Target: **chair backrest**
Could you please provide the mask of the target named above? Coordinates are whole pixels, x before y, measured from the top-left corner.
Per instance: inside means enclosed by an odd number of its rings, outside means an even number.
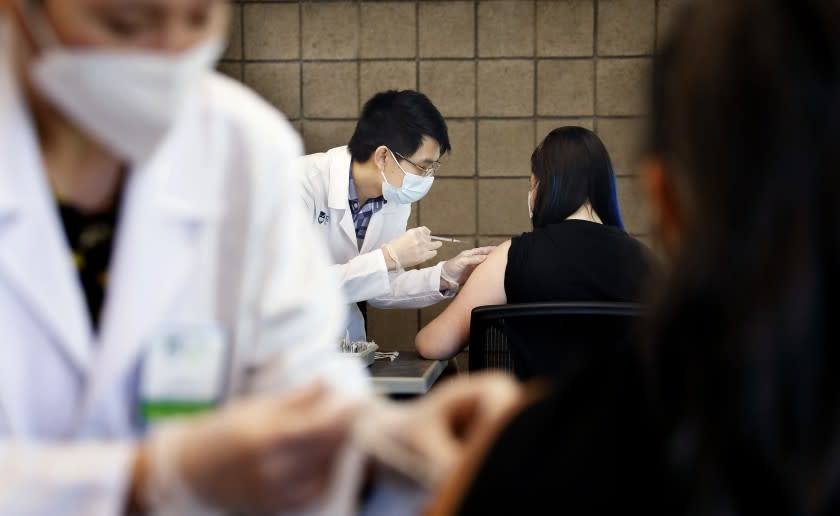
[[[636,341],[641,319],[645,309],[643,305],[632,303],[604,302],[559,302],[555,303],[533,303],[484,306],[472,309],[469,348],[469,370],[476,370],[492,368],[510,371],[523,380],[536,377],[566,377],[585,365]]]

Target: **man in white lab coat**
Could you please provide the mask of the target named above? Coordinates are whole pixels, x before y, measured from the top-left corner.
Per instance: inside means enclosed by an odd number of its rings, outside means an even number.
[[[412,203],[419,201],[431,188],[441,155],[451,149],[444,118],[427,97],[414,90],[379,92],[367,102],[348,145],[304,157],[300,162],[304,202],[313,225],[327,240],[333,264],[332,270],[340,279],[345,298],[351,302],[347,331],[353,340],[366,339],[365,322],[358,301],[382,308],[422,308],[451,297],[493,248],[480,248],[464,251],[450,260],[419,270],[406,270],[434,257],[443,242],[434,240],[429,229],[424,226],[406,231]]]

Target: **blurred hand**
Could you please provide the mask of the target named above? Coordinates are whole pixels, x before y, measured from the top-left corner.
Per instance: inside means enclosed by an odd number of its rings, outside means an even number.
[[[455,378],[438,386],[417,401],[400,403],[384,402],[374,403],[360,412],[354,431],[354,439],[358,445],[381,463],[394,469],[428,487],[432,487],[448,475],[456,464],[460,462],[467,447],[481,432],[493,430],[521,400],[522,390],[511,377],[495,373],[485,373]]]
[[[431,241],[431,231],[426,227],[412,228],[383,246],[383,251],[386,257],[386,262],[389,257],[394,261],[395,269],[408,268],[423,262],[432,258],[437,255],[437,249],[441,247],[442,241]]]
[[[159,483],[181,483],[196,498],[207,505],[234,512],[274,512],[302,507],[318,498],[328,486],[336,459],[349,434],[350,423],[356,408],[347,404],[339,405],[327,392],[325,386],[317,385],[285,397],[266,397],[234,402],[216,413],[161,429],[148,446],[152,450],[148,481],[153,487]],[[159,491],[167,490],[167,485],[161,485]],[[153,478],[156,472],[163,478]]]
[[[449,287],[453,289],[463,285],[468,279],[477,266],[484,262],[486,258],[495,248],[495,246],[488,246],[463,251],[453,258],[444,263],[441,273],[441,278],[447,282]]]

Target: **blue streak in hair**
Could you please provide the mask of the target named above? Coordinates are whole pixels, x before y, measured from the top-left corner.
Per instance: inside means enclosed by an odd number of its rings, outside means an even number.
[[[614,171],[611,171],[610,178],[610,193],[609,210],[613,212],[616,224],[621,230],[625,229],[620,210],[617,192],[617,188],[616,177]]]
[[[562,187],[562,178],[557,176],[552,176],[552,189],[551,197],[549,205],[552,206],[556,203],[558,198],[560,194],[560,191]]]

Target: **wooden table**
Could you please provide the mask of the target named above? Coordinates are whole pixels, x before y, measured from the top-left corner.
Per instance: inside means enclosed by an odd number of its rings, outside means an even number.
[[[416,395],[425,394],[438,379],[446,366],[448,361],[429,360],[421,358],[416,351],[400,351],[398,356],[393,362],[387,359],[379,359],[368,368],[375,391],[382,394],[391,395]]]

